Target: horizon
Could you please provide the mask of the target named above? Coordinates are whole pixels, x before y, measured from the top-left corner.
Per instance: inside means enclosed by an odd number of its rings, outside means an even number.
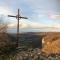
[[[55,29],[54,30],[48,29],[21,29],[20,28],[19,33],[23,33],[32,32],[60,32],[60,28],[59,30]],[[17,33],[17,29],[7,29],[7,33]]]

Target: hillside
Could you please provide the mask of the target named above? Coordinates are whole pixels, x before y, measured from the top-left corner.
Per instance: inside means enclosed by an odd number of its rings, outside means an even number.
[[[55,53],[60,54],[60,32],[40,32],[36,33],[38,32],[32,33],[34,32],[30,32],[28,33],[20,33],[19,37],[20,35],[19,41],[19,45],[21,45],[21,44],[25,46],[26,44],[28,47],[32,46],[34,48],[42,48],[42,50],[44,52],[50,54],[51,53]],[[10,34],[4,33],[0,33],[0,48],[2,48],[8,46],[9,44],[13,44],[16,43],[16,34]],[[42,38],[44,38],[44,46],[43,47],[41,46],[42,42],[41,44],[42,41]]]

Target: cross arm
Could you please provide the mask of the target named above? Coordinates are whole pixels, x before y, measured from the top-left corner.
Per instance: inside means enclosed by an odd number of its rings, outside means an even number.
[[[20,17],[18,18],[29,19],[26,17]]]
[[[15,17],[17,16],[8,15],[8,17]]]

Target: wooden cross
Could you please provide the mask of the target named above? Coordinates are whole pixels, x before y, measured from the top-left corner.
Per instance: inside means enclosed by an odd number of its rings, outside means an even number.
[[[19,35],[19,19],[22,19],[20,18],[25,19],[29,19],[27,17],[23,17],[19,15],[19,8],[18,11],[18,15],[14,16],[12,15],[8,15],[8,17],[13,17],[17,18],[18,23],[17,24],[17,36],[16,47],[18,47]]]

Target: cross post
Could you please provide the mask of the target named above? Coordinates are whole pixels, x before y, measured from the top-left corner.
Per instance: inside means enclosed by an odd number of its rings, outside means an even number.
[[[17,38],[16,43],[16,47],[18,47],[19,37],[19,21],[22,17],[22,19],[27,19],[29,18],[20,16],[19,12],[19,8],[18,10],[18,15],[14,16],[12,15],[8,15],[8,17],[15,17],[16,18],[18,22],[17,23]]]

